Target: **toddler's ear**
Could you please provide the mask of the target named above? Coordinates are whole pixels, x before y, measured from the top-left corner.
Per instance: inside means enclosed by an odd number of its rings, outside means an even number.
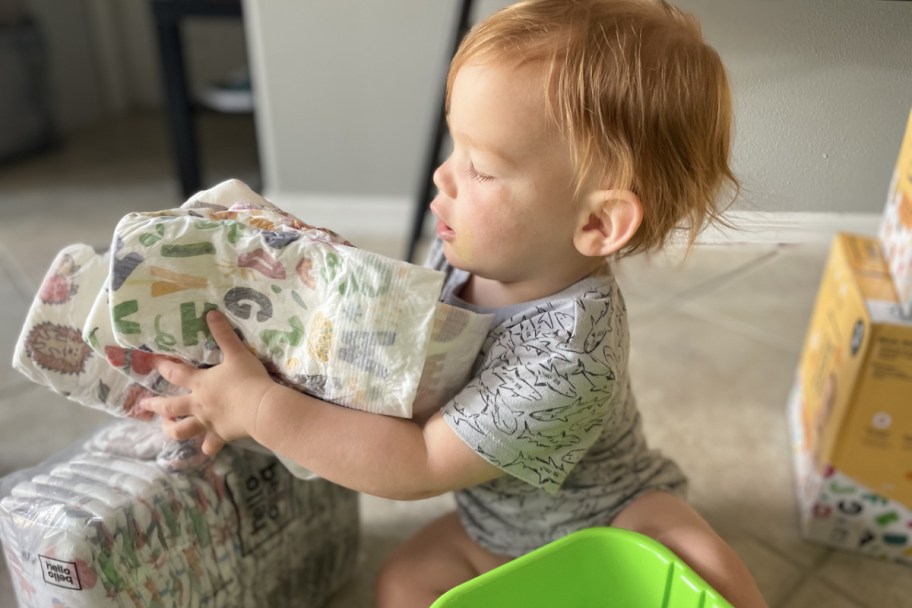
[[[597,190],[588,196],[583,207],[579,224],[574,236],[574,245],[581,254],[592,257],[609,255],[619,250],[628,243],[638,229],[643,219],[643,206],[638,196],[629,190]]]

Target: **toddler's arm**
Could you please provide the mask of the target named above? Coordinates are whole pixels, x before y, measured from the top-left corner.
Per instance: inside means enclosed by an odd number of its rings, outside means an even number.
[[[249,436],[264,446],[298,463],[322,477],[358,491],[394,499],[419,499],[490,480],[503,473],[480,457],[457,436],[438,412],[421,427],[411,420],[366,413],[327,403],[278,384],[271,380],[262,364],[240,341],[223,315],[213,311],[206,317],[211,331],[223,354],[223,362],[209,369],[200,369],[165,359],[156,360],[157,370],[170,382],[190,390],[190,394],[174,397],[157,397],[144,400],[143,406],[164,416],[166,433],[182,440],[206,431],[226,441]],[[204,444],[204,450],[211,454],[221,447],[219,440],[211,437]]]

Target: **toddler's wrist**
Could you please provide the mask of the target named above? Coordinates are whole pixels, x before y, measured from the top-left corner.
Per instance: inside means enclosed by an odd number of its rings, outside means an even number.
[[[262,380],[262,387],[258,388],[259,398],[256,402],[251,420],[246,430],[248,435],[257,440],[259,436],[258,431],[264,414],[275,401],[285,387],[276,382],[271,378],[267,377]]]

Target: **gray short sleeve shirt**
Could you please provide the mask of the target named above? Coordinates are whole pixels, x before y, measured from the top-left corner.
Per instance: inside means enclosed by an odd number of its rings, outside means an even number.
[[[629,336],[625,306],[617,284],[609,272],[590,276],[549,298],[493,310],[470,305],[457,297],[469,274],[448,265],[437,242],[432,250],[427,264],[448,273],[441,300],[496,316],[477,361],[472,379],[441,411],[453,431],[481,457],[508,473],[494,480],[455,492],[461,519],[469,535],[490,551],[506,555],[520,555],[575,530],[595,525],[605,525],[631,500],[647,490],[658,489],[684,494],[687,480],[675,464],[646,445],[627,371]]]

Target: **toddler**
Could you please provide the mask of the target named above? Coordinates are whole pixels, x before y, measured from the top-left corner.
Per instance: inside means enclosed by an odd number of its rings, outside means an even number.
[[[686,479],[674,462],[646,446],[628,374],[628,330],[625,305],[606,260],[662,247],[677,228],[687,229],[691,240],[718,212],[715,199],[726,185],[737,186],[728,164],[732,116],[726,76],[718,55],[703,41],[697,21],[662,0],[533,0],[512,5],[483,21],[468,34],[452,62],[447,85],[447,114],[455,149],[434,175],[439,194],[430,206],[438,221],[429,263],[447,274],[442,300],[496,317],[468,385],[425,423],[364,413],[328,404],[274,383],[217,311],[209,314],[208,324],[223,353],[223,362],[205,371],[162,359],[157,368],[170,381],[191,390],[187,396],[148,398],[146,407],[164,416],[166,431],[178,440],[208,432],[203,450],[214,453],[224,442],[247,436],[327,479],[356,490],[393,499],[419,499],[454,490],[458,509],[427,525],[392,554],[380,571],[376,591],[379,606],[428,606],[446,590],[575,530],[603,524],[647,533],[673,550],[737,607],[765,606],[753,579],[733,551],[685,501]]]

